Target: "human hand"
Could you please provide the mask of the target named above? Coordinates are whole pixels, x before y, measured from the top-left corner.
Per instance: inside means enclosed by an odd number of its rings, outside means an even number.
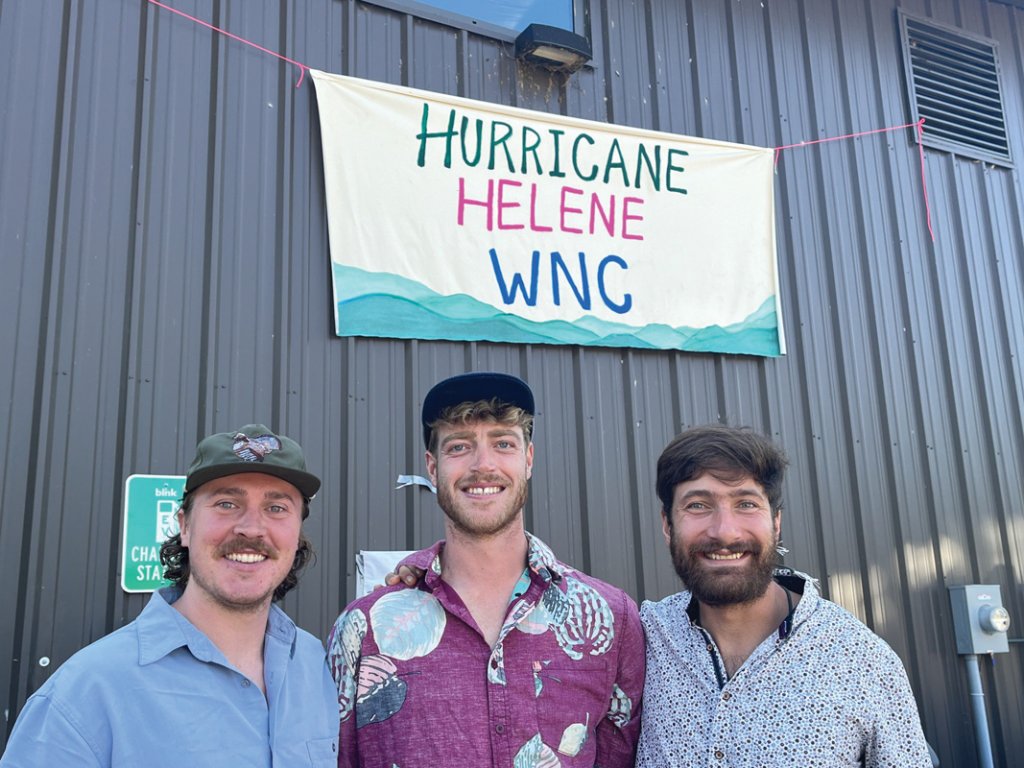
[[[403,584],[408,587],[415,587],[419,581],[424,577],[425,570],[414,566],[400,565],[397,572],[389,572],[385,578],[385,584],[388,586]]]

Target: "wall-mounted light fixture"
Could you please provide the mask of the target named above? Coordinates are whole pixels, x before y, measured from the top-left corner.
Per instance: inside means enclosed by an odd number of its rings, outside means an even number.
[[[555,71],[570,73],[579,69],[592,58],[592,50],[590,42],[587,38],[564,29],[541,24],[530,24],[515,39],[515,58]]]

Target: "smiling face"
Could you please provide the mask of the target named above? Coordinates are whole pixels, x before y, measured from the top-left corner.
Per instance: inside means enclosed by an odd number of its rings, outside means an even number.
[[[446,515],[449,529],[474,537],[489,537],[505,531],[519,521],[528,495],[527,481],[532,475],[533,444],[527,442],[521,427],[488,420],[436,427],[437,443],[436,455],[429,451],[425,454],[428,473],[437,490],[438,503]]]
[[[677,573],[697,600],[706,605],[730,605],[750,602],[762,596],[769,586],[777,559],[777,548],[781,519],[780,513],[773,514],[767,497],[762,487],[748,475],[724,481],[706,472],[693,479],[675,485],[671,510],[663,518],[663,530]]]
[[[301,530],[303,499],[297,488],[284,480],[262,473],[243,473],[212,480],[194,490],[191,509],[188,513],[178,512],[182,546],[188,547],[190,572],[183,599],[217,609],[248,612],[268,609],[275,589],[288,575],[294,561]]]

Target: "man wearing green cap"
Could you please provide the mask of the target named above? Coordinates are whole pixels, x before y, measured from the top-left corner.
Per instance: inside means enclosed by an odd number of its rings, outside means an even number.
[[[274,603],[294,586],[313,551],[301,528],[321,481],[307,470],[300,445],[258,424],[204,438],[189,469],[178,519],[181,532],[164,542],[160,556],[172,585],[156,593],[136,620],[75,654],[29,699],[15,726],[0,766],[190,766],[333,766],[337,764],[337,696],[319,640],[299,629]]]

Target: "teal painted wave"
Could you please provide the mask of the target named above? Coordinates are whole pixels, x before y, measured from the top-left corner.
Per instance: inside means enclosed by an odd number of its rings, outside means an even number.
[[[335,294],[337,298],[336,330],[338,335],[396,338],[434,339],[664,349],[769,356],[778,356],[780,352],[774,296],[767,298],[762,305],[742,322],[726,326],[713,325],[701,328],[673,327],[663,324],[640,326],[611,322],[589,316],[573,323],[557,320],[538,322],[507,313],[467,295],[443,296],[411,279],[387,273],[376,273],[334,264]]]

